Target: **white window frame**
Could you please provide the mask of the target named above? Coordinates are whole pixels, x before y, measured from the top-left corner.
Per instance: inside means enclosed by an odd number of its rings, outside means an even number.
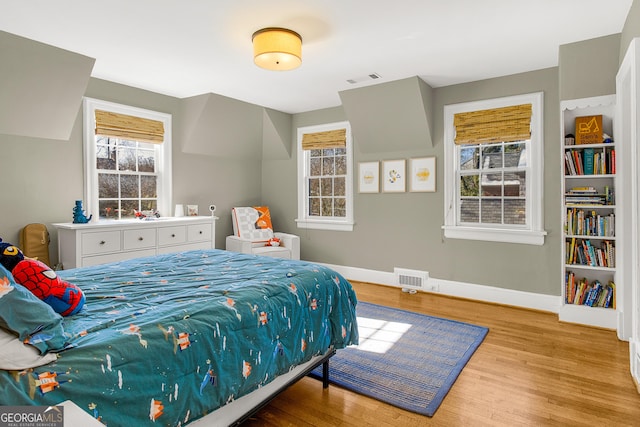
[[[350,125],[348,121],[302,127],[297,129],[298,188],[298,216],[296,221],[298,228],[342,231],[352,231],[354,223],[353,217],[353,153],[351,129]],[[347,172],[345,185],[346,209],[346,216],[342,218],[320,218],[308,215],[308,182],[307,178],[309,173],[309,151],[302,150],[302,138],[304,134],[329,131],[339,129],[346,129],[346,150]]]
[[[445,223],[443,227],[445,238],[476,240],[537,245],[543,245],[546,233],[544,229],[544,205],[543,201],[544,169],[544,157],[543,92],[532,93],[494,99],[448,105],[444,106],[444,213]],[[458,149],[454,141],[455,137],[454,114],[512,106],[523,104],[532,104],[531,129],[531,139],[527,142],[526,199],[526,207],[527,217],[525,225],[485,224],[472,225],[459,223],[458,170],[460,165]]]
[[[164,128],[164,142],[156,145],[156,156],[157,184],[158,197],[157,202],[158,210],[162,216],[171,216],[172,188],[172,114],[163,113],[106,101],[85,97],[83,101],[84,129],[84,168],[85,172],[84,193],[84,208],[88,216],[93,215],[92,221],[98,221],[99,217],[98,188],[98,173],[96,165],[96,159],[95,110],[101,110],[134,116],[163,122]]]

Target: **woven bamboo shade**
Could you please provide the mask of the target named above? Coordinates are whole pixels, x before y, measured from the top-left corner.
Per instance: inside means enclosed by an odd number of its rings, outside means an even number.
[[[456,132],[455,143],[456,145],[520,141],[529,139],[531,134],[530,129],[530,124],[532,112],[532,104],[519,105],[500,108],[454,114],[454,124]]]
[[[346,129],[339,129],[335,130],[312,133],[303,134],[302,141],[302,149],[305,150],[324,149],[335,148],[342,148],[346,147]]]
[[[158,143],[162,143],[164,139],[164,122],[100,110],[95,110],[96,129],[95,130],[96,135],[100,135],[125,139],[143,142]]]

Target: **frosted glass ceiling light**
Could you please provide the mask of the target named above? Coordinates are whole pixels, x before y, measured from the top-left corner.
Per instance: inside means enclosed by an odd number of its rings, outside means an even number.
[[[294,31],[282,28],[265,28],[255,32],[252,37],[254,52],[254,61],[256,65],[267,70],[282,71],[291,70],[300,66],[302,61],[301,54],[302,39],[300,35]]]

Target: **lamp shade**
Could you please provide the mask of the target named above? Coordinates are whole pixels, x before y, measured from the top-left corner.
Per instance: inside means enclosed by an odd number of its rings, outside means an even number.
[[[255,32],[252,36],[254,52],[254,63],[260,67],[268,70],[283,71],[294,69],[301,65],[302,60],[301,53],[302,40],[300,35],[294,31],[282,28],[265,28]]]

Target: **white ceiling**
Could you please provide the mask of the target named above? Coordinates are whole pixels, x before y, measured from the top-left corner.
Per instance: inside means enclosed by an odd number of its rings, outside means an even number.
[[[0,30],[15,34],[95,58],[92,76],[181,98],[212,92],[289,113],[295,113],[340,105],[339,91],[362,86],[418,76],[433,87],[437,87],[557,66],[559,45],[621,32],[633,0],[252,0],[59,0],[0,0]],[[276,72],[259,69],[253,64],[251,38],[254,31],[269,26],[287,27],[300,33],[303,39],[303,64],[294,71]],[[372,73],[380,74],[381,79],[351,84],[346,80],[364,77]]]

